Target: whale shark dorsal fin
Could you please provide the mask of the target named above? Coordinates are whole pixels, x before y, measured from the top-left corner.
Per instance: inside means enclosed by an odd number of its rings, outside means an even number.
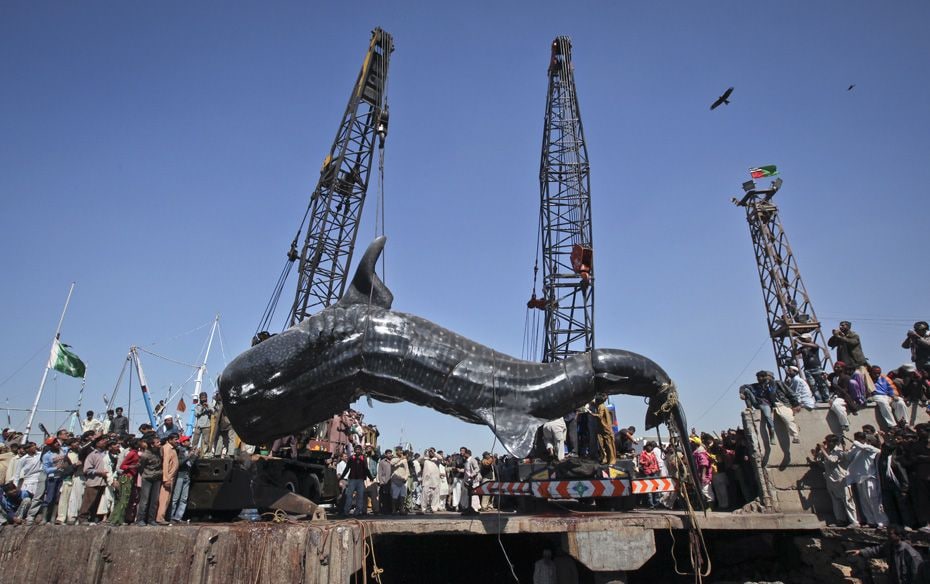
[[[381,307],[390,310],[393,300],[393,295],[387,287],[375,272],[376,263],[383,250],[386,240],[386,236],[380,236],[370,244],[358,264],[354,277],[345,293],[337,304],[341,305],[362,304],[369,304]]]

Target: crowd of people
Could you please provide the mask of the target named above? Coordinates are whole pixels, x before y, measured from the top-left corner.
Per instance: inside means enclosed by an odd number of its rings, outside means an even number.
[[[821,350],[807,333],[799,337],[797,356],[804,367],[788,366],[787,381],[776,381],[772,372],[758,371],[756,383],[742,386],[739,392],[750,408],[759,410],[770,439],[774,439],[776,418],[784,425],[794,443],[799,442],[800,430],[793,415],[802,409],[813,410],[818,404],[825,405],[837,431],[827,436],[811,452],[810,462],[822,468],[837,524],[883,526],[891,524],[930,532],[930,423],[917,421],[930,399],[930,325],[920,320],[906,334],[901,346],[910,352],[910,361],[888,371],[868,361],[862,348],[861,340],[849,321],[843,321],[827,341],[836,351],[833,371],[828,374],[822,370]],[[880,428],[865,423],[860,431],[849,436],[850,418],[874,403]]]
[[[198,458],[216,453],[234,454],[235,440],[230,441],[230,433],[223,432],[222,421],[215,402],[211,404],[206,393],[201,393],[195,406],[192,436],[185,436],[172,415],[165,415],[158,427],[146,424],[139,425],[138,434],[130,433],[128,420],[121,407],[108,411],[105,419],[96,418],[93,411],[87,411],[79,436],[63,428],[40,444],[24,440],[22,434],[4,428],[0,445],[0,478],[3,482],[0,494],[0,524],[30,524],[40,523],[73,524],[106,522],[110,524],[165,525],[184,520],[190,485],[190,472]],[[209,444],[211,425],[219,425],[215,443]]]
[[[461,447],[458,452],[447,455],[441,450],[430,448],[421,453],[399,446],[395,449],[387,449],[380,453],[370,444],[343,454],[335,463],[336,472],[344,487],[336,506],[337,514],[363,516],[369,513],[386,515],[429,514],[444,511],[457,511],[467,515],[495,509],[492,497],[474,495],[474,489],[482,482],[498,480],[510,457],[499,458],[490,452],[484,452],[479,460],[467,447]]]
[[[838,522],[854,525],[903,525],[930,531],[930,424],[914,422],[930,396],[930,327],[921,320],[908,332],[902,346],[911,351],[911,362],[885,373],[865,358],[859,337],[848,322],[841,322],[827,342],[838,351],[832,373],[822,371],[821,350],[808,333],[797,337],[797,363],[786,367],[786,381],[778,381],[772,372],[758,371],[755,383],[740,386],[740,396],[762,415],[763,430],[774,440],[776,419],[783,425],[794,443],[801,435],[793,414],[825,404],[840,430],[812,451],[811,464],[822,465]],[[169,414],[157,428],[141,425],[138,436],[129,433],[129,420],[118,407],[99,420],[89,411],[78,436],[62,430],[38,446],[5,429],[0,450],[0,477],[3,481],[1,522],[29,524],[40,521],[63,523],[86,522],[161,524],[183,520],[190,469],[197,457],[218,453],[235,454],[238,442],[218,400],[201,393],[193,411],[192,436],[184,436]],[[474,489],[484,481],[517,481],[519,460],[485,451],[479,458],[466,447],[448,454],[434,448],[414,453],[411,447],[379,450],[377,426],[366,424],[362,413],[349,409],[316,426],[308,436],[279,438],[269,449],[273,454],[296,457],[301,450],[323,448],[333,452],[332,463],[344,489],[336,507],[343,515],[428,513],[456,511],[468,514],[515,505],[513,498],[474,495]],[[572,455],[610,465],[627,459],[638,477],[681,476],[686,461],[678,444],[637,438],[634,426],[614,431],[614,417],[603,394],[590,403],[539,428],[533,457],[555,464]],[[688,441],[698,470],[694,488],[715,510],[731,510],[757,498],[759,488],[752,466],[750,444],[742,428],[716,434],[691,432]],[[876,405],[882,429],[869,426],[849,437],[849,417],[871,402]],[[676,492],[641,496],[642,506],[674,508],[679,505]]]
[[[821,349],[814,341],[810,333],[801,334],[797,339],[796,357],[803,368],[793,364],[786,367],[787,381],[777,381],[771,372],[763,371],[757,372],[757,383],[740,386],[740,394],[749,407],[760,411],[771,439],[775,436],[774,418],[778,418],[787,428],[793,442],[799,442],[799,431],[793,415],[802,408],[812,410],[817,403],[827,404],[842,433],[850,429],[849,417],[866,405],[874,403],[884,427],[889,428],[902,424],[914,426],[921,409],[925,407],[930,396],[930,327],[926,321],[918,321],[906,334],[902,347],[910,352],[910,361],[888,371],[868,360],[862,348],[861,340],[849,321],[843,321],[828,340],[828,346],[835,348],[836,354],[832,373],[824,373]]]

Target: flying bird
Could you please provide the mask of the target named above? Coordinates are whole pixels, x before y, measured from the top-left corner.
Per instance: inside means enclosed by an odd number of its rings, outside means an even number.
[[[710,106],[710,110],[714,110],[722,104],[729,104],[729,98],[735,87],[730,87]]]
[[[847,91],[851,91],[855,86],[855,84],[852,84],[848,86]]]

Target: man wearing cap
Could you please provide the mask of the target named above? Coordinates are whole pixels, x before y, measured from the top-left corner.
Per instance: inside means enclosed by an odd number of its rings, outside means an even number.
[[[773,415],[769,392],[767,388],[767,372],[759,370],[756,374],[757,382],[753,384],[748,384],[742,385],[739,389],[739,396],[744,399],[748,408],[761,410],[764,424],[768,431],[769,438],[773,439],[775,435]]]
[[[112,478],[109,474],[108,456],[106,451],[109,444],[109,437],[101,436],[94,440],[94,450],[86,457],[83,467],[85,481],[83,498],[77,519],[78,523],[85,522],[96,523],[96,511],[104,492]]]
[[[178,472],[174,487],[172,494],[171,505],[171,522],[181,522],[186,509],[189,494],[190,476],[190,472],[197,459],[197,455],[198,449],[190,447],[192,439],[188,436],[181,436],[178,440]]]
[[[45,522],[51,522],[57,498],[60,494],[67,457],[62,451],[61,445],[55,437],[48,437],[45,442],[45,448],[41,457],[46,480],[43,504],[45,508]]]
[[[175,426],[173,416],[169,415],[166,415],[162,424],[156,431],[157,436],[164,442],[171,433],[180,435],[179,429]]]
[[[814,408],[815,402],[810,387],[807,383],[800,375],[800,371],[798,367],[791,365],[786,368],[787,378],[787,382],[790,390],[794,395],[798,403],[803,407],[809,411]]]
[[[878,366],[871,366],[868,372],[875,388],[873,396],[881,419],[888,428],[894,427],[898,421],[905,420],[907,415],[905,402],[899,394],[898,389],[892,380],[882,373],[882,369]]]
[[[925,378],[930,378],[930,325],[925,321],[919,321],[914,323],[913,329],[908,331],[905,339],[902,344],[902,348],[910,349],[911,354],[911,358],[917,369],[921,371]]]
[[[823,370],[823,366],[821,358],[821,348],[814,342],[811,333],[805,333],[797,337],[797,342],[798,348],[794,354],[801,356],[803,364],[805,377],[817,402],[827,402],[829,398],[829,390],[826,377]]]

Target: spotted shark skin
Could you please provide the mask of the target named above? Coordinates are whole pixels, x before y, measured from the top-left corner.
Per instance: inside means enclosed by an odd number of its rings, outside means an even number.
[[[247,443],[259,443],[302,430],[341,412],[365,394],[384,402],[409,401],[472,423],[488,425],[510,453],[521,458],[530,452],[537,427],[591,401],[598,392],[648,397],[647,429],[672,419],[683,436],[687,435],[683,410],[677,404],[675,387],[666,373],[650,359],[624,350],[599,349],[552,363],[529,362],[505,355],[414,315],[391,311],[393,296],[373,270],[386,241],[383,236],[372,242],[362,259],[348,291],[339,302],[238,355],[221,374],[219,384],[225,411],[240,437]]]

